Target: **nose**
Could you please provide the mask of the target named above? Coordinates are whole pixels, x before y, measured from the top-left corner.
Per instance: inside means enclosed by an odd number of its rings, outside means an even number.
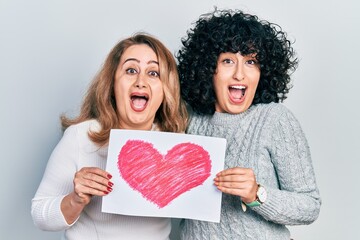
[[[142,74],[139,74],[134,84],[135,86],[135,87],[139,88],[143,88],[146,87],[146,78],[144,77],[147,77]]]
[[[235,67],[233,78],[239,81],[242,81],[244,79],[244,75],[243,66],[241,63],[237,63]]]

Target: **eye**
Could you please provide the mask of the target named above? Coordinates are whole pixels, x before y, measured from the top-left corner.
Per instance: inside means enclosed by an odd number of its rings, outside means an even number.
[[[126,68],[126,73],[131,74],[132,75],[137,73],[137,70],[133,68],[128,68],[127,70]]]
[[[253,58],[251,58],[245,61],[245,65],[246,65],[251,68],[256,68],[260,69],[260,66],[258,60]]]
[[[251,60],[247,60],[246,63],[250,65],[256,65],[258,62],[256,60],[252,59]]]
[[[235,62],[233,60],[229,58],[226,58],[222,60],[223,63],[230,64]]]
[[[161,75],[156,71],[149,71],[149,73],[148,74],[152,77],[158,77]]]

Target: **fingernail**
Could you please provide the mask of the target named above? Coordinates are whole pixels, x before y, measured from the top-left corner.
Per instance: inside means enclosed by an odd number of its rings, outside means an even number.
[[[112,190],[112,188],[111,187],[107,187],[108,192],[111,192]]]
[[[103,191],[103,193],[107,195],[108,194],[110,193],[106,191]]]
[[[113,183],[109,181],[108,184],[109,187],[112,187],[114,184]]]
[[[111,179],[112,177],[112,175],[111,174],[107,174],[108,179]]]

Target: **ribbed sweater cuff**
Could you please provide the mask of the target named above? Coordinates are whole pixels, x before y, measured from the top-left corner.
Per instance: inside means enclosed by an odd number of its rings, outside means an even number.
[[[255,211],[261,215],[263,216],[274,218],[274,216],[278,216],[279,212],[285,208],[284,205],[286,203],[282,203],[283,199],[281,196],[282,195],[277,194],[278,190],[276,189],[266,189],[267,191],[267,198],[265,203],[258,207],[254,207],[254,211]],[[281,209],[279,209],[279,206],[281,206]]]

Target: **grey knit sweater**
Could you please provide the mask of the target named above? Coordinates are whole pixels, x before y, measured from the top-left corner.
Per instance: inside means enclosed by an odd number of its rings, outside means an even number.
[[[260,206],[251,208],[244,212],[241,207],[241,198],[223,193],[220,223],[198,221],[187,219],[182,221],[180,226],[181,238],[185,240],[199,239],[204,240],[217,239],[221,240],[244,239],[264,240],[268,239],[275,240],[290,239],[290,233],[285,225],[292,225],[309,224],[316,220],[319,213],[321,202],[315,178],[308,144],[299,123],[291,112],[281,104],[276,103],[258,104],[249,108],[246,112],[234,115],[225,113],[216,113],[212,116],[204,117],[193,115],[187,133],[193,134],[227,138],[227,145],[224,169],[240,166],[253,169],[258,183],[265,186],[268,195],[266,202]]]

